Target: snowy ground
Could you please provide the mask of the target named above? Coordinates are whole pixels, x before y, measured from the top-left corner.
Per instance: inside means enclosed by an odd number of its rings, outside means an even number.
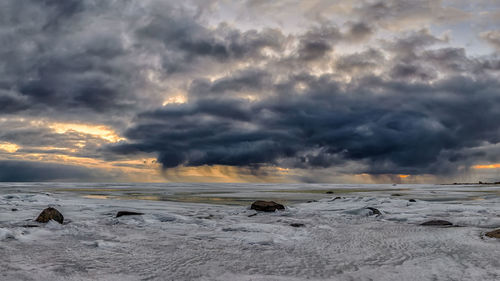
[[[485,232],[500,227],[500,186],[386,185],[331,185],[171,184],[0,184],[0,280],[307,280],[500,280],[500,240],[484,237]],[[29,227],[40,211],[47,206],[53,206],[62,212],[67,223],[60,225],[54,222],[38,227]],[[279,212],[254,214],[248,207],[254,199],[270,199],[287,204],[287,210]],[[461,227],[426,227],[418,224],[430,219],[446,219]],[[113,217],[119,210],[142,211],[144,216]],[[370,216],[366,207],[374,207],[383,212],[382,216]],[[304,227],[291,227],[290,223],[304,223]]]

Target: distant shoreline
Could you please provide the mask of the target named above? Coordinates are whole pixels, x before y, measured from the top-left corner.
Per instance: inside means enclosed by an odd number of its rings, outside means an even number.
[[[453,183],[443,184],[444,185],[500,185],[500,182],[486,182],[478,181],[480,182],[472,183],[456,183],[458,182]]]

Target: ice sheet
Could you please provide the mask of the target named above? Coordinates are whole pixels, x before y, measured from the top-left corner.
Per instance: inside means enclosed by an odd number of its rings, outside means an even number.
[[[0,184],[0,280],[500,280],[500,240],[484,237],[484,232],[500,227],[500,186],[420,185],[274,185],[232,184],[72,184],[32,183],[28,184]],[[47,206],[53,206],[62,212],[66,221],[63,225],[53,222],[37,227],[29,227],[40,211]],[[274,213],[258,213],[248,208],[252,200],[269,198],[287,204],[286,210]],[[418,224],[431,219],[446,219],[460,227],[425,227]],[[119,209],[142,212],[142,216],[113,217]],[[377,208],[383,215],[373,216],[365,207]],[[291,227],[290,223],[302,223],[305,227]]]

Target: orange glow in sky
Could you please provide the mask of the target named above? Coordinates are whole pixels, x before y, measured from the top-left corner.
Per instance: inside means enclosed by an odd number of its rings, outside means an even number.
[[[98,137],[114,143],[123,140],[115,131],[106,126],[102,125],[81,124],[69,123],[52,123],[49,127],[57,132],[57,133],[61,134],[65,133],[69,131],[73,131]]]
[[[212,165],[214,166],[202,165],[204,166],[190,167],[181,166],[162,171],[167,181],[196,182],[224,182],[228,183],[235,182],[286,182],[286,178],[283,176],[289,173],[289,169],[278,167],[264,167],[260,168],[264,171],[262,174],[254,174],[249,168],[221,165]]]
[[[495,163],[497,164],[481,165],[477,165],[473,166],[473,168],[478,169],[493,169],[500,168],[500,163]]]

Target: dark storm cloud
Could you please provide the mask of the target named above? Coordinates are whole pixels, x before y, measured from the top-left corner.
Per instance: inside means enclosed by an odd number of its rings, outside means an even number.
[[[299,42],[298,55],[299,59],[306,61],[321,59],[325,59],[334,49],[335,45],[342,42],[358,43],[367,39],[374,33],[373,29],[367,24],[363,22],[350,22],[346,24],[347,30],[343,31],[338,27],[329,22],[323,22],[318,26],[313,27],[298,38]]]
[[[367,23],[363,22],[359,22],[355,23],[351,22],[348,25],[349,29],[345,36],[347,40],[354,42],[360,42],[368,38],[373,35],[374,31],[374,28],[369,26]]]
[[[389,74],[392,79],[416,79],[424,81],[438,78],[438,71],[442,71],[443,73],[448,75],[452,72],[461,73],[460,68],[470,63],[463,49],[449,48],[432,49],[428,51],[427,47],[445,43],[450,39],[446,37],[442,38],[434,37],[426,28],[418,31],[410,33],[396,40],[384,43],[385,48],[395,55]]]
[[[464,77],[450,77],[435,84],[417,83],[411,84],[387,81],[374,77],[367,77],[358,81],[355,86],[342,91],[339,84],[326,76],[317,78],[309,77],[307,93],[281,92],[279,87],[275,88],[276,95],[257,102],[249,102],[242,99],[226,100],[199,98],[188,106],[168,106],[161,110],[144,114],[138,121],[138,125],[128,131],[126,135],[132,143],[114,147],[115,152],[154,151],[159,152],[159,160],[166,168],[181,165],[193,166],[218,164],[242,166],[255,165],[282,165],[286,163],[293,167],[331,166],[339,163],[338,159],[362,161],[369,164],[370,169],[359,172],[382,173],[401,173],[412,174],[448,172],[463,149],[500,141],[496,120],[500,119],[498,87],[498,81],[491,79],[477,80]],[[208,93],[217,82],[206,86]],[[288,90],[292,87],[280,87]]]
[[[272,165],[297,168],[334,167],[346,166],[346,173],[395,174],[440,174],[453,172],[459,165],[468,165],[479,159],[498,160],[497,153],[489,154],[487,147],[497,144],[500,140],[496,119],[500,121],[499,60],[494,56],[473,57],[462,48],[450,46],[449,36],[437,36],[427,29],[411,29],[376,38],[380,31],[399,30],[408,26],[457,20],[468,15],[439,1],[366,1],[352,7],[342,24],[321,14],[331,3],[319,1],[308,12],[314,20],[300,31],[289,31],[283,28],[244,29],[236,23],[211,22],[203,15],[216,11],[220,4],[216,1],[189,1],[185,3],[158,0],[138,1],[7,1],[0,3],[0,117],[36,119],[90,122],[109,125],[128,140],[106,147],[104,139],[73,131],[62,135],[47,127],[16,125],[14,121],[0,123],[0,141],[19,145],[19,154],[43,153],[114,160],[143,153],[156,153],[161,164],[166,168],[179,166],[226,165],[255,168]],[[8,172],[24,167],[38,179],[46,172],[46,180],[91,177],[93,172],[66,167],[69,177],[58,178],[53,172],[58,167],[42,167],[34,163],[1,163]],[[286,5],[250,0],[254,12],[264,8],[284,10]],[[161,105],[176,92],[186,96],[187,103]],[[482,32],[480,37],[497,47],[497,31]]]
[[[436,68],[446,72],[461,73],[471,71],[476,73],[485,67],[478,65],[481,61],[477,61],[468,58],[466,54],[465,49],[461,48],[442,48],[437,50],[428,50],[423,52],[420,59],[424,62],[426,62]]]
[[[181,6],[164,1],[150,1],[142,6],[138,3],[126,2],[60,1],[6,1],[0,11],[2,39],[0,77],[0,103],[4,109],[0,114],[11,113],[29,109],[28,114],[59,116],[53,112],[65,113],[70,109],[79,113],[81,118],[102,121],[102,115],[131,115],[143,108],[151,107],[162,101],[162,87],[148,75],[153,72],[162,79],[169,79],[168,75],[177,73],[188,75],[201,69],[210,73],[211,64],[228,64],[250,60],[261,60],[265,58],[262,53],[265,48],[278,52],[282,51],[288,38],[279,30],[271,29],[241,31],[222,23],[215,29],[210,29],[197,21],[195,12]]]
[[[383,65],[385,61],[385,57],[381,51],[373,49],[368,49],[368,50],[361,52],[343,56],[337,59],[336,63],[336,67],[337,71],[345,72],[353,74],[359,72],[370,72],[380,65]]]
[[[349,161],[357,161],[366,165],[355,172],[365,172],[373,174],[397,173],[412,174],[441,174],[455,171],[457,166],[484,156],[464,152],[484,144],[495,144],[500,140],[496,120],[500,119],[498,85],[493,72],[480,67],[487,61],[468,58],[463,50],[454,48],[426,49],[447,39],[433,37],[426,29],[406,35],[385,44],[392,57],[389,61],[378,51],[372,50],[339,58],[337,68],[346,71],[366,67],[387,72],[387,79],[368,72],[354,78],[348,85],[335,80],[335,75],[314,76],[305,74],[288,76],[288,80],[273,80],[273,74],[265,71],[259,76],[255,70],[245,79],[239,74],[214,81],[193,82],[189,95],[190,104],[168,106],[162,109],[141,114],[136,125],[125,133],[130,142],[111,148],[117,153],[157,152],[161,163],[167,168],[180,165],[193,166],[217,164],[243,166],[275,165],[304,168],[340,165]],[[337,32],[313,30],[302,37],[299,53],[304,49],[304,41],[316,42],[337,36]],[[271,94],[262,96],[258,101],[249,101],[237,95],[224,95],[246,89],[250,86]],[[311,58],[325,56],[322,50],[312,53]],[[305,86],[305,90],[297,90],[298,82]],[[255,77],[267,77],[266,84]],[[481,75],[470,77],[471,72]],[[384,68],[380,69],[380,62],[384,62]]]
[[[389,50],[401,57],[406,58],[411,58],[415,56],[417,52],[435,44],[440,43],[446,43],[448,40],[448,38],[439,38],[431,34],[429,30],[425,29],[421,29],[421,30],[408,33],[401,37],[393,41],[386,42],[385,46],[384,44],[385,49]]]
[[[60,164],[23,161],[0,161],[0,181],[9,182],[57,181],[82,181],[110,180],[111,178],[101,171],[77,166]]]
[[[3,113],[12,113],[22,111],[28,109],[30,106],[25,99],[14,94],[4,90],[0,90],[0,107],[3,111]]]
[[[385,0],[381,1],[367,1],[355,8],[355,14],[364,21],[369,22],[388,29],[402,29],[408,25],[420,25],[426,22],[439,22],[443,23],[461,20],[470,16],[467,12],[447,5],[441,0]]]
[[[136,69],[134,63],[127,60],[128,50],[124,50],[123,41],[114,25],[102,30],[91,30],[88,26],[92,26],[92,17],[100,18],[108,7],[104,4],[100,7],[88,1],[8,1],[3,3],[0,15],[2,22],[1,28],[2,36],[2,49],[0,53],[2,60],[0,71],[2,76],[0,86],[5,91],[10,91],[13,96],[10,100],[23,100],[25,104],[13,103],[7,104],[1,113],[10,113],[20,110],[26,110],[28,105],[31,112],[49,115],[51,110],[81,109],[99,113],[109,110],[129,108],[134,95],[131,91],[131,87],[142,82],[136,77],[131,81]],[[0,92],[3,101],[7,98]]]
[[[299,58],[306,60],[311,60],[323,58],[325,56],[333,49],[333,45],[337,42],[341,40],[342,34],[339,29],[335,26],[329,25],[321,25],[321,26],[313,28],[300,37],[300,46],[298,50]]]
[[[437,77],[435,72],[431,69],[426,69],[418,65],[414,64],[405,64],[401,63],[396,65],[395,65],[390,73],[391,76],[395,78],[404,78],[402,79],[414,78],[424,80],[429,80]]]
[[[136,35],[143,40],[150,41],[149,49],[172,54],[162,56],[162,66],[165,73],[186,72],[192,69],[193,65],[203,59],[209,58],[224,63],[229,63],[233,60],[262,59],[261,52],[265,47],[275,51],[282,51],[287,38],[278,29],[265,29],[260,31],[252,30],[242,32],[225,24],[221,24],[215,29],[209,29],[186,16],[186,12],[166,7],[152,13],[147,24],[136,31]]]
[[[197,79],[192,82],[189,89],[189,99],[201,99],[205,100],[214,99],[225,99],[231,104],[233,98],[248,96],[249,93],[256,93],[260,96],[265,96],[267,91],[273,84],[272,75],[267,71],[249,68],[243,71],[236,71],[229,77],[225,77],[217,80],[212,83],[208,80],[204,79]],[[231,111],[231,107],[226,110]]]

